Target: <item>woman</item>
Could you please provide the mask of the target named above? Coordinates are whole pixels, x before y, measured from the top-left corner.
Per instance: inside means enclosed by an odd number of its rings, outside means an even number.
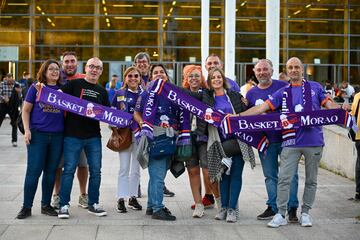
[[[148,195],[148,200],[146,214],[151,215],[153,219],[172,221],[176,220],[176,217],[172,215],[170,211],[163,205],[163,198],[164,180],[173,154],[154,157],[151,149],[149,155],[148,170],[149,174]],[[174,138],[174,132],[178,129],[179,117],[179,110],[175,105],[175,107],[168,101],[163,96],[159,95],[154,100],[154,107],[150,109],[152,118],[149,120],[153,126],[153,139],[149,140],[149,145],[153,146],[161,140],[168,141],[171,143]],[[148,121],[144,124],[144,118],[147,118],[147,112],[149,109],[145,112],[145,106],[148,101],[153,96],[149,94],[153,84],[158,83],[153,81],[148,85],[147,90],[139,97],[133,118],[138,122],[139,126],[143,128]],[[165,68],[162,64],[154,64],[150,70],[150,80],[156,80],[160,79],[164,81],[169,81],[169,77]]]
[[[128,204],[133,210],[142,210],[142,206],[138,202],[136,198],[138,194],[138,186],[140,182],[140,166],[138,160],[135,158],[136,146],[133,142],[129,148],[119,152],[120,166],[118,177],[118,187],[117,196],[118,200],[117,205],[117,211],[121,213],[126,213],[127,211],[124,199],[129,197]],[[113,99],[112,104],[116,108],[131,114],[133,114],[135,109],[136,101],[141,91],[140,87],[141,79],[140,72],[134,67],[130,67],[125,70],[123,80],[124,78],[124,86],[118,91]]]
[[[208,153],[209,168],[214,165],[210,161],[214,161],[218,163],[226,157],[230,157],[232,161],[230,171],[221,174],[220,186],[221,206],[218,213],[214,218],[218,220],[226,220],[228,222],[236,222],[237,220],[236,211],[238,200],[242,185],[242,173],[244,165],[244,161],[241,152],[237,153],[232,156],[222,156],[219,158],[210,151],[216,139],[220,139],[221,143],[220,146],[231,139],[228,137],[224,138],[221,134],[218,133],[217,129],[209,125],[204,120],[197,120],[197,132],[201,134],[208,134]],[[236,92],[229,90],[225,76],[223,72],[220,68],[214,68],[209,71],[207,82],[209,89],[204,90],[201,97],[202,101],[211,107],[225,114],[230,114],[239,113],[246,110],[246,105],[244,104],[242,95]],[[235,144],[245,144],[243,143],[238,143],[238,141],[234,140]],[[223,154],[225,149],[220,149]],[[248,149],[249,145],[245,145]]]
[[[195,203],[191,208],[195,210],[192,215],[195,218],[201,218],[204,214],[204,207],[209,208],[214,206],[214,197],[211,192],[213,192],[216,198],[219,198],[219,191],[217,182],[211,184],[208,174],[208,165],[206,151],[207,147],[206,143],[208,138],[204,135],[200,136],[192,133],[191,142],[193,146],[192,150],[193,150],[192,156],[186,163],[186,165],[188,172],[190,184],[191,189]],[[201,66],[191,65],[186,65],[183,70],[183,82],[182,84],[183,88],[187,89],[194,93],[200,92],[207,87],[205,80],[202,74]],[[201,186],[200,167],[202,170],[205,189],[205,195],[201,200]],[[196,129],[196,117],[191,115],[191,132],[194,133]]]
[[[31,210],[40,175],[43,174],[42,181],[42,190],[41,213],[50,216],[57,216],[57,213],[50,204],[52,192],[54,185],[55,177],[55,173],[61,157],[63,144],[64,116],[63,111],[36,101],[37,93],[35,85],[31,85],[25,99],[22,112],[22,116],[25,132],[25,142],[27,146],[27,168],[24,186],[24,197],[23,206],[16,218],[21,219],[31,216]],[[37,81],[44,84],[48,87],[55,90],[59,90],[60,66],[56,60],[48,60],[42,64],[37,75]]]

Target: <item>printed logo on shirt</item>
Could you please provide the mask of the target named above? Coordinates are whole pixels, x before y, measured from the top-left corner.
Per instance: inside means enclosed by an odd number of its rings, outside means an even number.
[[[263,104],[265,102],[261,99],[257,99],[255,103],[255,106]]]

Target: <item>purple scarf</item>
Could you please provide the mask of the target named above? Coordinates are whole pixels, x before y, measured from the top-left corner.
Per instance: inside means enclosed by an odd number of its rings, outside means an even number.
[[[197,117],[209,123],[218,128],[220,127],[224,119],[225,115],[216,110],[212,108],[200,101],[188,95],[174,86],[165,83],[160,86],[162,87],[152,87],[158,89],[159,89],[158,94],[162,94],[166,99],[175,104],[186,111],[186,112],[191,113]],[[261,134],[257,133],[238,133],[234,134],[235,137],[248,144],[256,148],[260,151],[265,151],[267,143],[266,142],[266,137]],[[184,123],[184,133],[188,133],[190,136],[190,122],[187,127]],[[186,118],[184,114],[184,120],[190,121],[190,114]]]
[[[131,127],[133,131],[137,128],[137,125],[133,118],[131,114],[118,110],[95,103],[72,96],[59,91],[57,91],[47,87],[42,87],[39,91],[37,101],[56,107],[56,108],[82,116],[90,118],[107,123],[111,125],[114,125],[120,128]]]
[[[328,125],[339,124],[349,128],[353,126],[353,121],[351,117],[348,112],[340,108],[338,109],[321,110],[302,112],[296,112],[288,114],[277,113],[273,113],[264,115],[246,116],[226,117],[223,122],[221,127],[225,135],[226,134],[235,134],[253,132],[261,131],[265,131],[284,130],[284,125],[282,119],[284,115],[288,121],[288,127],[295,130],[301,127],[307,127]]]

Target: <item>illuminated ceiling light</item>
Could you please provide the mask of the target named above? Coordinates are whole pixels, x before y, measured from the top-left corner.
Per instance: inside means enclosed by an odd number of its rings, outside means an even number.
[[[311,7],[311,4],[309,4],[304,7],[308,8]]]
[[[173,12],[173,8],[172,6],[169,10],[169,13],[172,13]]]
[[[238,9],[236,9],[236,12],[238,12]]]
[[[335,9],[335,11],[344,11],[344,9]]]
[[[106,16],[109,14],[106,12],[103,14]]]
[[[158,55],[158,54],[155,50],[153,53],[153,57],[157,57]]]
[[[12,18],[12,16],[0,16],[0,18]]]
[[[327,11],[330,9],[324,8],[310,8],[311,11]]]
[[[168,19],[165,19],[164,23],[166,24],[168,21]]]
[[[210,21],[218,21],[220,19],[218,18],[209,18]]]
[[[111,26],[110,23],[107,23],[107,27],[110,27]]]
[[[50,23],[53,21],[49,18],[47,18],[47,21]]]
[[[172,4],[174,7],[176,5],[176,1],[173,1]]]
[[[304,20],[288,20],[291,22],[302,22],[302,23],[306,21]]]
[[[105,5],[103,8],[104,12],[107,12],[107,9]]]
[[[55,27],[55,23],[51,23],[52,26]]]
[[[53,18],[58,19],[70,19],[73,17],[69,16],[56,16]]]
[[[237,18],[236,21],[250,21],[250,19]]]
[[[328,21],[324,20],[311,20],[311,22],[316,23],[328,23]]]
[[[220,28],[222,26],[220,24],[216,26],[216,28]]]
[[[198,5],[183,5],[179,7],[182,8],[191,8],[198,9],[201,7]]]
[[[180,17],[176,18],[173,19],[177,20],[181,20],[179,21],[183,20],[187,21],[188,20],[192,20],[192,18]]]
[[[171,13],[168,13],[167,15],[168,17],[171,16]]]
[[[29,4],[27,3],[9,3],[6,5],[11,6],[26,6]]]
[[[144,7],[149,8],[157,8],[158,6],[159,5],[151,4],[148,4],[144,5]]]
[[[297,11],[292,14],[296,15],[300,13],[302,11],[300,10]]]
[[[267,20],[265,19],[260,19],[257,21],[261,22],[265,22]]]
[[[106,17],[106,22],[109,23],[109,19],[107,18]]]
[[[242,7],[248,2],[246,1],[245,1],[241,3],[240,6]]]
[[[114,19],[125,20],[129,20],[134,18],[132,17],[114,17]]]
[[[43,10],[39,7],[41,6],[37,6],[36,8],[38,11],[42,11]]]
[[[223,7],[219,6],[211,6],[211,8],[215,8],[220,9]]]
[[[166,26],[165,22],[162,26],[163,26],[164,29]]]
[[[42,15],[45,15],[45,12],[41,12]]]
[[[289,18],[291,18],[290,14],[288,17]]]
[[[147,20],[157,20],[160,18],[156,17],[143,17],[140,19]]]
[[[133,7],[133,5],[131,4],[114,4],[111,6],[116,7]]]
[[[102,0],[102,4],[105,5],[106,3],[106,1],[104,0]]]

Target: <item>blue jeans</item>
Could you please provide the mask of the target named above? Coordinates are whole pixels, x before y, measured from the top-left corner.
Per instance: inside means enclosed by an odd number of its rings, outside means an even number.
[[[43,172],[42,181],[42,194],[41,205],[43,206],[50,205],[52,193],[55,181],[55,173],[61,158],[63,146],[63,133],[58,133],[40,132],[35,130],[31,130],[31,140],[29,145],[27,145],[27,167],[24,186],[24,199],[23,206],[27,208],[32,208],[34,197],[37,189],[39,177]]]
[[[266,154],[259,152],[259,156],[262,164],[263,173],[265,178],[265,183],[268,196],[268,200],[267,200],[266,204],[271,207],[273,211],[277,213],[278,211],[276,202],[277,196],[278,176],[279,170],[278,157],[282,150],[281,143],[271,143],[268,148]],[[298,169],[296,169],[296,173],[293,178],[291,182],[290,189],[290,193],[289,200],[287,206],[288,209],[293,208],[298,208],[299,204],[297,195],[298,189]]]
[[[242,186],[242,174],[244,166],[244,161],[241,155],[236,155],[232,157],[232,164],[230,172],[230,175],[226,175],[224,172],[222,175],[222,179],[220,182],[220,188],[221,202],[222,208],[230,208],[235,209],[237,206],[238,201],[240,193]]]
[[[151,158],[149,158],[148,170],[149,174],[148,191],[148,197],[147,208],[152,208],[154,213],[164,208],[163,200],[163,196],[164,180],[166,176],[171,156],[166,156],[164,157],[155,159]]]
[[[101,178],[101,169],[102,151],[101,138],[97,137],[90,138],[84,139],[73,137],[64,137],[64,169],[62,175],[61,181],[60,196],[60,206],[68,205],[70,201],[70,195],[71,193],[74,175],[78,164],[81,151],[84,149],[88,164],[90,174],[88,188],[88,205],[91,206],[95,203],[99,203],[99,193]]]

